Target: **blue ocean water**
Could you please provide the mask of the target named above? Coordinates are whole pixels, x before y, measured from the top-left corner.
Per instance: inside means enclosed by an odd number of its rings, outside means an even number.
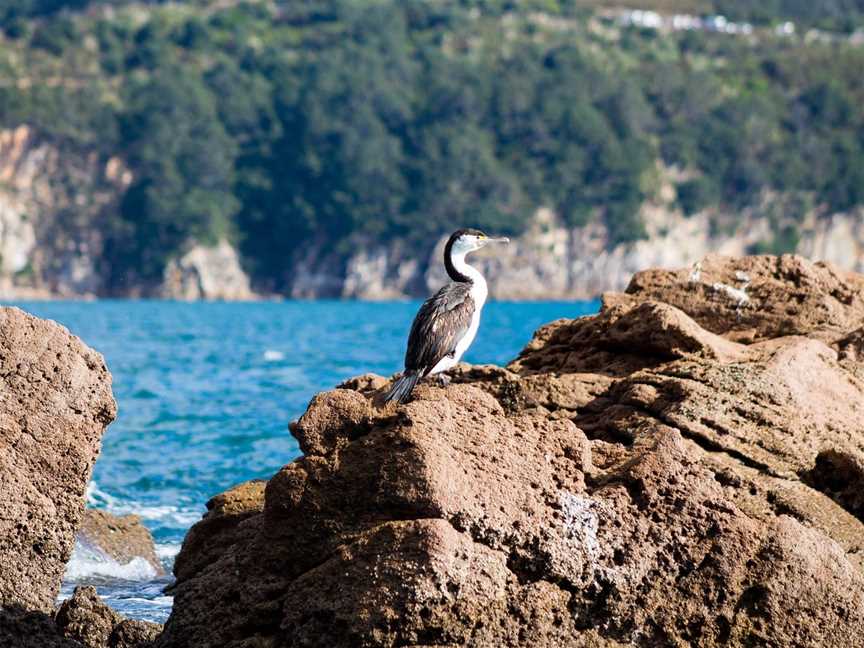
[[[407,333],[420,302],[371,303],[339,301],[236,303],[189,303],[142,301],[100,301],[96,302],[37,302],[16,304],[28,311],[60,322],[105,356],[114,380],[113,389],[119,405],[118,419],[107,429],[88,495],[90,505],[120,514],[137,513],[154,535],[159,553],[168,569],[187,529],[201,517],[206,500],[232,485],[251,478],[266,478],[299,455],[298,445],[288,431],[288,423],[302,414],[311,397],[349,377],[367,372],[387,375],[400,370]],[[162,592],[170,577],[156,578],[146,566],[106,564],[100,556],[89,556],[80,546],[69,566],[61,597],[66,598],[77,583],[94,584],[108,603],[126,616],[163,622],[170,611],[171,598]],[[552,320],[597,312],[598,302],[492,302],[485,307],[479,335],[464,359],[469,362],[505,364],[517,354],[538,326]]]

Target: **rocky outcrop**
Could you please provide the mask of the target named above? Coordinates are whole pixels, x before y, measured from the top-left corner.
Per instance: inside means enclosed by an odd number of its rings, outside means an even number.
[[[712,255],[705,258],[695,270],[652,270],[636,273],[625,292],[637,301],[655,299],[671,304],[688,313],[704,328],[744,342],[801,334],[832,341],[839,334],[857,328],[864,319],[864,277],[846,272],[832,264],[812,263],[793,255],[745,257],[741,259]],[[606,297],[607,303],[618,298],[611,295]]]
[[[86,509],[80,526],[77,533],[77,541],[90,552],[95,552],[122,565],[141,558],[150,565],[156,575],[164,574],[164,569],[156,554],[153,538],[148,529],[141,523],[141,519],[135,515],[117,516],[102,510]]]
[[[0,308],[0,449],[0,499],[4,503],[0,523],[0,607],[19,606],[27,610],[52,611],[66,562],[72,551],[75,533],[84,511],[85,489],[101,445],[102,434],[115,415],[116,407],[111,390],[111,377],[101,356],[56,323],[36,318],[14,308]]]
[[[95,587],[76,587],[71,598],[63,602],[56,614],[55,620],[58,631],[62,636],[86,648],[148,648],[156,638],[161,630],[161,625],[148,622],[124,619],[99,599]]]
[[[864,634],[864,378],[856,353],[862,322],[858,294],[863,278],[794,257],[709,260],[697,278],[688,271],[637,275],[626,294],[606,296],[603,311],[595,316],[550,323],[507,368],[460,366],[447,388],[422,383],[407,406],[380,405],[383,377],[363,376],[315,398],[292,430],[305,454],[265,484],[243,485],[213,500],[204,519],[193,528],[176,562],[175,606],[157,646],[720,646],[725,645],[862,646]],[[748,274],[747,305],[726,302],[730,294],[712,285],[740,279]]]
[[[224,300],[231,301],[256,299],[256,295],[251,291],[249,278],[242,269],[237,251],[227,240],[222,239],[215,246],[193,245],[182,257],[170,261],[165,268],[163,282],[158,295],[166,299],[189,300]]]
[[[116,406],[111,389],[111,376],[102,357],[55,322],[38,319],[15,308],[0,308],[0,499],[4,503],[0,519],[0,646],[20,648],[146,648],[162,628],[156,624],[125,620],[105,605],[92,587],[77,589],[55,614],[55,603],[64,571],[80,527],[80,537],[99,546],[120,561],[132,556],[146,556],[162,570],[153,550],[152,539],[134,515],[119,519],[101,512],[84,510],[85,492],[106,426],[115,418]]]

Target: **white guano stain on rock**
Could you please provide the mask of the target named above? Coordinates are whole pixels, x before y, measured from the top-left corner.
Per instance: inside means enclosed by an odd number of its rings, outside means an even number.
[[[750,298],[746,291],[746,286],[739,289],[721,282],[717,282],[712,285],[712,289],[716,292],[724,295],[736,303],[738,310],[749,304]]]
[[[600,551],[598,536],[599,526],[599,520],[595,510],[596,502],[592,499],[565,491],[559,491],[559,501],[564,518],[563,526],[566,536],[584,549],[590,563],[592,572],[596,567]]]

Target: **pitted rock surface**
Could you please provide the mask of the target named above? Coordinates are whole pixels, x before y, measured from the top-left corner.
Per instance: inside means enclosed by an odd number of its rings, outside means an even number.
[[[101,446],[101,439],[106,426],[114,419],[116,408],[111,389],[111,377],[101,355],[89,348],[62,326],[27,314],[16,308],[0,308],[0,499],[4,503],[0,517],[0,606],[52,613],[65,566],[74,545],[74,537],[84,511],[85,489]]]
[[[708,258],[695,281],[691,270],[639,273],[626,294],[607,296],[601,314],[546,324],[508,368],[459,366],[447,387],[421,383],[406,406],[379,406],[386,379],[365,375],[315,398],[292,430],[306,454],[274,475],[265,487],[244,485],[213,501],[205,518],[192,529],[177,560],[174,610],[157,645],[163,648],[185,646],[476,646],[586,647],[591,646],[864,646],[864,385],[858,352],[864,317],[862,277],[793,257]],[[746,283],[747,302],[724,303],[735,295],[713,285]]]

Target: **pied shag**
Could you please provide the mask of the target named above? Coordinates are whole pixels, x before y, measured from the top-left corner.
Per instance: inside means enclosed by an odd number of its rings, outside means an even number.
[[[405,358],[405,369],[402,375],[393,385],[385,397],[386,402],[395,400],[401,403],[407,401],[420,378],[444,372],[456,365],[475,338],[479,325],[481,312],[487,297],[487,284],[481,273],[466,263],[465,258],[468,253],[475,251],[490,243],[508,243],[508,238],[492,238],[475,229],[459,229],[451,235],[444,250],[444,262],[447,273],[452,280],[422,305],[411,327]]]

